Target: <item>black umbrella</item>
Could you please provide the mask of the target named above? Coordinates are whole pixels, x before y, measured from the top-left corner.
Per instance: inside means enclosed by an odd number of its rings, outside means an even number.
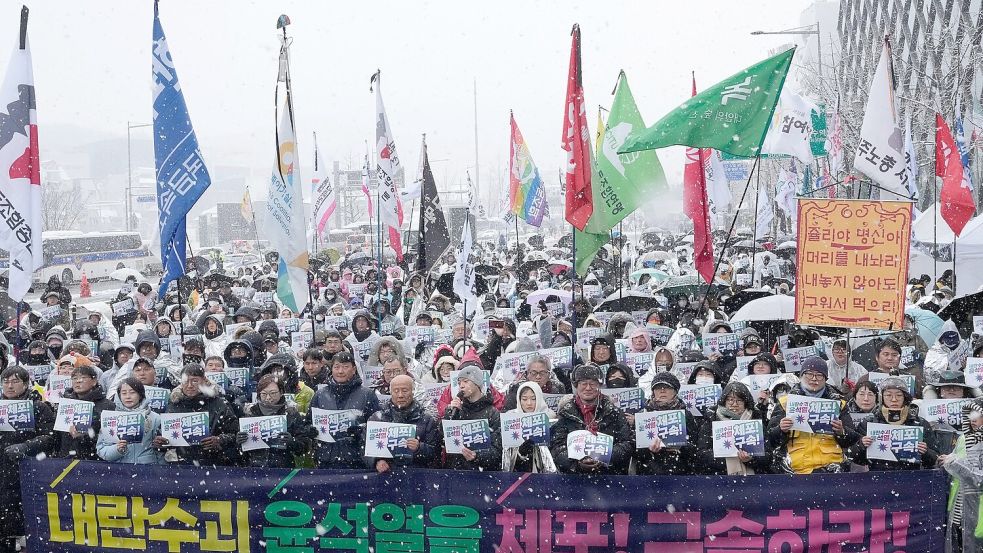
[[[772,295],[773,293],[765,290],[747,289],[736,293],[730,297],[723,301],[723,305],[724,311],[729,314],[734,313],[750,301]]]
[[[193,256],[187,260],[187,269],[196,271],[200,275],[206,274],[211,267],[211,262],[203,256]]]
[[[653,308],[662,307],[655,297],[635,291],[621,293],[615,292],[598,305],[594,310],[601,312],[619,312],[646,311]]]
[[[546,267],[548,262],[545,260],[532,260],[522,263],[519,267],[519,274],[524,275],[528,275],[529,272],[540,269]]]
[[[491,265],[479,265],[475,267],[475,272],[478,274],[486,277],[491,276],[497,276],[501,270]]]
[[[455,272],[450,272],[441,275],[437,280],[435,286],[436,290],[446,297],[451,298],[456,297],[454,290],[454,282]],[[488,292],[488,286],[483,275],[475,274],[475,287],[477,295],[482,295]]]
[[[217,289],[224,285],[232,286],[233,280],[231,276],[221,273],[213,273],[205,276],[203,279],[207,287],[213,289]]]
[[[956,325],[960,332],[964,336],[968,336],[972,333],[973,325],[973,315],[983,315],[983,292],[977,292],[975,293],[953,299],[949,304],[937,314],[944,321],[951,319]]]

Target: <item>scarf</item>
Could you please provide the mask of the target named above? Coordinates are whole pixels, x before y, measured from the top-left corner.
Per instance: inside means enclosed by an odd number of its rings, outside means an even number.
[[[585,429],[593,434],[597,435],[598,429],[596,418],[598,403],[588,404],[582,401],[580,397],[575,395],[574,402],[583,417]]]
[[[259,409],[263,416],[270,416],[280,414],[280,412],[283,408],[285,404],[285,400],[281,394],[280,401],[276,404],[270,405],[262,401],[258,402],[257,405]]]
[[[397,408],[394,403],[392,406],[392,423],[410,423],[416,413],[416,404],[414,400],[404,408]]]
[[[744,476],[756,474],[751,466],[744,463],[737,457],[727,457],[725,459],[728,475],[737,475]],[[716,414],[719,420],[750,420],[752,417],[752,410],[746,409],[740,416],[723,406],[718,406],[716,410]]]
[[[811,392],[804,387],[800,387],[802,395],[809,397],[818,398],[822,397],[826,391],[826,386],[824,385],[819,391],[815,392]]]
[[[883,406],[880,409],[882,415],[888,424],[897,425],[903,425],[907,420],[909,413],[909,406],[905,405],[901,410],[891,410]]]

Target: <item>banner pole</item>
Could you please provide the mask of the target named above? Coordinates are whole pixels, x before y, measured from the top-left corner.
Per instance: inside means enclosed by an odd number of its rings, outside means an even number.
[[[572,234],[572,264],[573,268],[572,275],[571,298],[571,313],[572,329],[571,352],[571,364],[573,364],[577,339],[577,333],[578,323],[576,311],[573,307],[573,303],[576,299],[577,278],[576,263],[576,227],[571,224]]]
[[[756,270],[755,262],[755,258],[757,251],[758,240],[757,231],[759,205],[760,189],[760,165],[757,169],[756,178],[755,206],[754,217],[754,227],[752,231],[752,250],[751,265],[752,269],[751,278],[751,286],[754,286]]]

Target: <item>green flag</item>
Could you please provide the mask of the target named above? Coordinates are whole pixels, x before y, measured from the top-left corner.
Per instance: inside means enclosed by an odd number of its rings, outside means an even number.
[[[607,123],[598,130],[598,149],[593,167],[592,184],[592,196],[594,200],[594,210],[583,232],[577,232],[577,253],[575,262],[577,274],[584,275],[601,247],[609,240],[610,230],[656,193],[666,189],[666,178],[656,153],[651,151],[618,155],[618,150],[632,132],[645,129],[644,122],[636,105],[625,74],[621,72]]]
[[[714,149],[738,156],[753,157],[758,154],[780,95],[794,52],[794,48],[758,63],[720,82],[688,100],[646,130],[633,135],[626,140],[619,153],[630,153],[676,145]]]

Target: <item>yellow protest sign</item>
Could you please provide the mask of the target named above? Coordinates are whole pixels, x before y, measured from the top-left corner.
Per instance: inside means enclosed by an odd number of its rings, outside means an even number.
[[[911,202],[800,198],[798,202],[797,275],[795,302],[795,322],[803,325],[897,330],[902,327],[904,312],[904,293],[908,270],[912,211]]]

